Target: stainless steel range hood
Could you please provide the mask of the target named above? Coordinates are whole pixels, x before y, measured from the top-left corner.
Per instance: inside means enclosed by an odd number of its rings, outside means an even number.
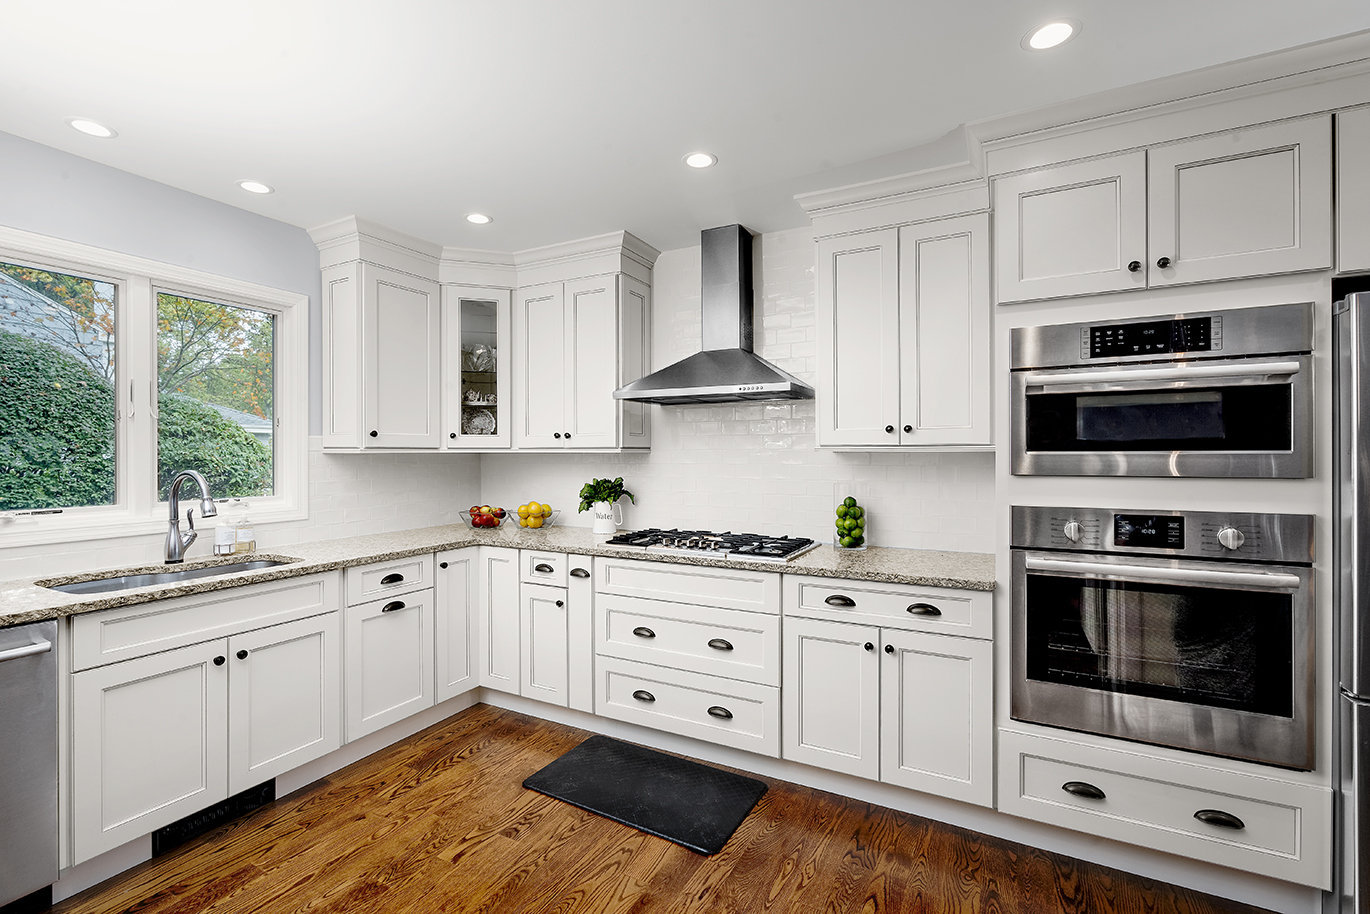
[[[740,225],[735,224],[702,231],[702,274],[701,297],[703,351],[648,375],[614,391],[614,398],[672,405],[784,399],[813,399],[814,388],[753,353],[752,235]]]

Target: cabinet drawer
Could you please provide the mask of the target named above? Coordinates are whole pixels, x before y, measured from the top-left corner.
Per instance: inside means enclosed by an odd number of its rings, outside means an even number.
[[[780,618],[773,615],[670,603],[662,601],[602,594],[596,602],[597,653],[775,686],[780,685]]]
[[[992,593],[985,592],[879,583],[786,574],[783,579],[784,611],[787,615],[911,630],[917,630],[989,639],[992,633]]]
[[[559,587],[567,587],[568,556],[564,553],[541,550],[526,550],[520,550],[520,580],[525,583],[542,584]]]
[[[202,642],[232,634],[333,611],[339,609],[339,574],[334,572],[222,590],[79,615],[72,618],[72,671],[77,671]]]
[[[434,570],[432,554],[427,554],[397,560],[347,568],[346,573],[347,602],[349,606],[380,599],[394,595],[432,587]]]
[[[639,560],[596,559],[596,592],[777,614],[780,610],[780,577],[779,573],[719,567],[681,565]]]
[[[1330,789],[1051,738],[1001,729],[999,761],[999,803],[1001,811],[1089,833],[1324,889],[1331,884],[1332,795]],[[1202,821],[1194,815],[1202,810],[1224,814],[1233,827]]]
[[[780,705],[778,688],[747,683],[722,680],[712,676],[639,664],[615,658],[600,658],[596,674],[596,711],[603,716],[664,730],[723,745],[779,758]]]

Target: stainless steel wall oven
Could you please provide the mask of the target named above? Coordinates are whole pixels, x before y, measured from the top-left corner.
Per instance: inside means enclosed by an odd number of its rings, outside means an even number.
[[[1011,332],[1011,464],[1014,475],[1067,475],[1307,478],[1312,474],[1312,305],[1305,303],[1153,317],[1144,319],[1017,328]]]
[[[1313,768],[1313,684],[1312,516],[1181,512],[1127,512],[1093,508],[1013,507],[1012,512],[1011,570],[1012,665],[1011,712],[1013,719],[1297,769]]]

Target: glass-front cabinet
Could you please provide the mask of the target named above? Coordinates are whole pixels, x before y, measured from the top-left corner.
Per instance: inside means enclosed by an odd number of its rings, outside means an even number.
[[[512,351],[510,343],[510,291],[504,290],[444,285],[442,302],[443,364],[443,447],[449,449],[490,449],[507,448],[511,446],[509,407],[511,401],[508,356]]]

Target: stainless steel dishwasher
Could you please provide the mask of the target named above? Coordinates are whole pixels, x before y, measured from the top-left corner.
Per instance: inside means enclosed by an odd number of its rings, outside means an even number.
[[[51,621],[0,629],[0,850],[0,906],[48,887],[58,877],[57,808],[57,695],[56,622]]]

